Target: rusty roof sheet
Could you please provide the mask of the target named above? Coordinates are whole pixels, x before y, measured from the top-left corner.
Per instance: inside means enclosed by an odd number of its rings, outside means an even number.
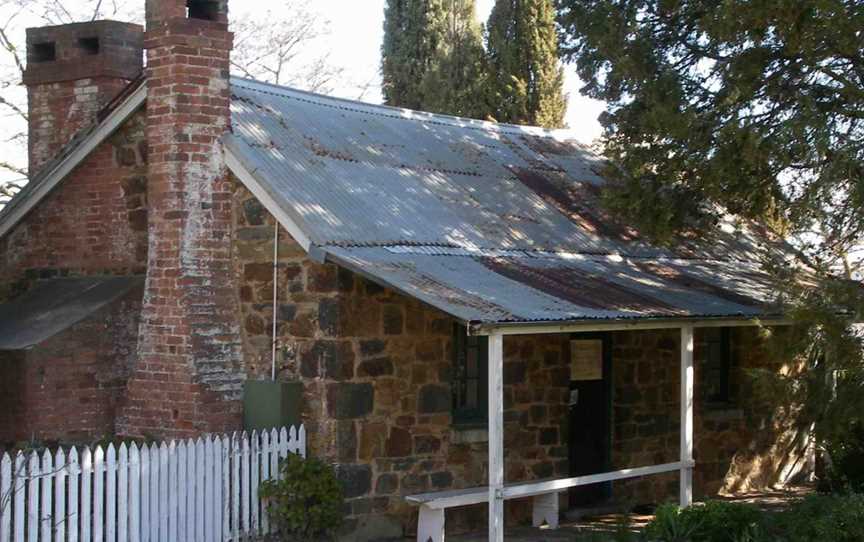
[[[753,317],[765,313],[770,294],[758,265],[763,255],[777,246],[757,229],[728,221],[709,239],[693,239],[668,249],[650,245],[630,226],[604,211],[600,201],[602,160],[588,148],[572,140],[568,132],[496,124],[347,101],[235,78],[232,82],[232,133],[224,143],[288,216],[295,217],[304,234],[331,259],[470,322],[554,321],[605,318],[721,316]]]
[[[714,261],[633,259],[591,255],[523,253],[486,251],[455,255],[402,246],[398,247],[326,247],[325,251],[331,260],[429,304],[466,322],[498,323],[507,322],[553,322],[610,319],[669,318],[752,318],[780,315],[772,302],[770,278],[757,265]]]

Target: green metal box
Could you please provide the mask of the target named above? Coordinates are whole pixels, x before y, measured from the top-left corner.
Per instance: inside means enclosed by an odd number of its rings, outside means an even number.
[[[247,431],[270,429],[301,424],[303,384],[299,382],[276,382],[268,380],[250,380],[245,383],[244,394],[244,426]]]

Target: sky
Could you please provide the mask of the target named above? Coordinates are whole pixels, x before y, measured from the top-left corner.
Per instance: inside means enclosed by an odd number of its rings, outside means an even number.
[[[385,0],[315,0],[310,4],[330,23],[331,35],[318,46],[330,49],[332,63],[346,68],[348,83],[334,90],[334,94],[345,98],[356,99],[360,93],[358,86],[373,80],[380,87],[379,65],[381,44],[383,39],[383,17]],[[604,109],[603,103],[581,96],[579,90],[581,83],[575,73],[575,67],[565,64],[566,90],[569,96],[567,123],[578,140],[589,144],[601,135],[601,127],[597,119]],[[233,0],[230,6],[232,13],[243,14],[253,10],[269,10],[279,12],[286,0],[257,0],[253,2],[241,2]],[[477,0],[478,18],[485,24],[495,0]],[[376,89],[362,97],[366,101],[381,102],[380,90]]]

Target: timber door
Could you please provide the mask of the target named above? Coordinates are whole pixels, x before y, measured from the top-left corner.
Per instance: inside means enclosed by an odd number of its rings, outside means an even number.
[[[573,334],[570,343],[570,354],[571,374],[569,406],[569,459],[571,477],[608,472],[610,466],[612,381],[611,376],[611,350],[609,334]],[[570,506],[576,508],[601,504],[611,496],[611,483],[602,483],[570,489]]]

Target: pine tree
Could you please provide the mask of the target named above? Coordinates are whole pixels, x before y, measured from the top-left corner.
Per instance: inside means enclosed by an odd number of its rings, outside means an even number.
[[[481,25],[476,21],[475,0],[388,0],[385,10],[385,34],[382,52],[383,91],[386,104],[406,108],[485,119],[489,113],[486,97],[487,92],[485,64]]]
[[[563,90],[563,73],[558,54],[558,40],[555,24],[555,12],[551,0],[496,0],[488,25],[487,47],[494,94],[495,118],[501,122],[536,125],[552,128],[563,127],[566,111],[566,97]]]

